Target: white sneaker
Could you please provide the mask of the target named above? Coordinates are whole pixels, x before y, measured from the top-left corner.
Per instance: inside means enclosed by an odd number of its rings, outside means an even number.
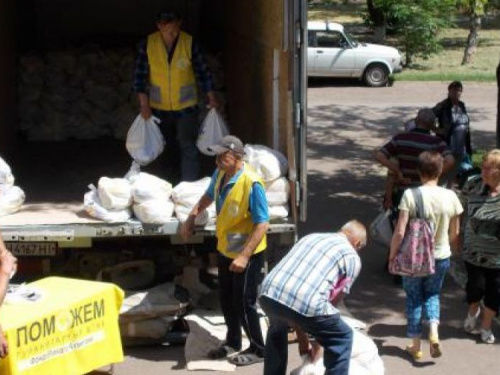
[[[477,334],[480,332],[477,328],[477,320],[479,316],[480,312],[480,309],[478,309],[476,314],[474,315],[476,316],[470,316],[468,313],[463,325],[463,329],[468,333]]]
[[[481,329],[481,339],[484,343],[489,344],[494,344],[495,342],[495,337],[492,332],[490,328],[490,330]]]

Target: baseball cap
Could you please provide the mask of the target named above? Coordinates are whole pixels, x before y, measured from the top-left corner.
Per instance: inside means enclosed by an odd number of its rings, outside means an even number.
[[[222,154],[228,151],[231,151],[237,154],[244,155],[244,146],[240,139],[231,135],[229,135],[222,138],[218,143],[207,148],[211,152],[215,153],[217,155]]]

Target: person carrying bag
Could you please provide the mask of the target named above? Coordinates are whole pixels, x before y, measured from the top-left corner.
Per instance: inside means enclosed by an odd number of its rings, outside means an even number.
[[[423,357],[421,346],[422,322],[428,320],[430,329],[429,338],[431,357],[436,358],[443,354],[439,339],[438,328],[440,321],[440,294],[445,275],[450,266],[451,244],[456,248],[459,238],[459,215],[464,211],[457,196],[453,191],[438,186],[438,180],[443,170],[443,158],[438,152],[426,151],[419,154],[417,170],[423,186],[405,191],[401,200],[398,219],[392,239],[389,257],[389,271],[401,275],[403,288],[406,294],[407,337],[412,338],[412,345],[407,346],[406,351],[415,361]]]

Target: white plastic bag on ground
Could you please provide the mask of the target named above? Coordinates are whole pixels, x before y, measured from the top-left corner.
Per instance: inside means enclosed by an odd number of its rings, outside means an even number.
[[[148,200],[141,203],[137,203],[133,205],[133,211],[135,215],[141,222],[149,224],[162,224],[167,222],[171,219],[174,209],[174,203],[169,200],[163,199],[151,199],[153,200]]]
[[[129,181],[123,178],[115,178],[101,177],[98,182],[98,192],[99,198],[103,207],[109,210],[121,210],[130,207],[132,203],[132,187]]]
[[[163,152],[165,141],[163,136],[157,124],[159,124],[160,120],[153,116],[147,120],[146,120],[139,114],[134,121],[127,134],[126,147],[129,153],[134,160],[141,165],[144,166],[150,163],[158,157]]]
[[[169,200],[172,193],[172,186],[169,182],[150,174],[143,172],[141,172],[136,175],[130,177],[129,180],[132,184],[132,195],[135,203],[142,203],[151,200]]]
[[[25,194],[23,190],[17,186],[4,185],[0,185],[0,216],[4,216],[15,213],[20,210],[25,200]]]
[[[229,134],[229,132],[224,121],[224,120],[214,107],[207,114],[202,124],[198,138],[197,142],[197,146],[201,153],[211,156],[216,155],[207,149],[210,147],[218,143],[223,137]]]
[[[84,210],[91,216],[100,220],[108,222],[125,222],[129,220],[132,216],[130,208],[119,210],[109,210],[103,207],[101,202],[99,198],[97,190],[94,185],[88,185],[91,190],[84,195]]]
[[[245,155],[244,160],[250,164],[263,179],[266,182],[272,181],[286,175],[288,170],[288,162],[285,156],[279,152],[263,145],[253,145],[247,144],[245,147]]]
[[[11,169],[7,163],[0,157],[0,184],[1,184],[12,186],[13,185],[15,180],[13,175]]]

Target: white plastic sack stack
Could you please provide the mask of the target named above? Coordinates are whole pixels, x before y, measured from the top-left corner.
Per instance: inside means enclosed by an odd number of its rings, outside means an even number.
[[[108,222],[125,222],[129,220],[132,216],[131,212],[129,208],[118,210],[109,210],[103,207],[99,197],[97,189],[94,185],[88,185],[91,190],[84,195],[84,210],[91,216],[100,220]]]
[[[13,175],[11,169],[7,163],[0,157],[0,185],[7,185],[11,186],[13,185],[15,180]]]
[[[269,182],[286,175],[288,170],[288,162],[285,156],[279,152],[263,145],[253,145],[247,144],[245,147],[245,155],[244,160],[252,166],[265,182]]]
[[[174,209],[174,204],[172,201],[164,199],[151,199],[145,201],[141,203],[134,203],[133,207],[133,211],[135,215],[142,223],[153,224],[163,224],[169,221],[173,215]]]
[[[122,210],[131,206],[132,202],[132,187],[129,181],[123,178],[115,178],[101,177],[98,182],[98,191],[99,199],[103,207],[109,210]]]
[[[266,183],[266,197],[268,202],[269,210],[270,220],[288,217],[289,213],[288,203],[289,199],[290,191],[290,187],[288,179],[285,177],[281,177],[273,181]]]
[[[4,184],[0,184],[0,216],[4,216],[12,214],[20,210],[25,200],[25,194],[23,190],[17,186],[6,185]]]
[[[130,177],[129,180],[132,184],[132,194],[134,203],[143,203],[149,200],[169,200],[172,193],[172,185],[167,181],[153,175],[143,172],[141,172],[136,175]]]
[[[209,187],[211,179],[210,177],[205,177],[201,179],[193,182],[182,182],[175,186],[172,192],[172,199],[175,204],[175,212],[178,220],[184,223],[195,204],[197,204],[200,199]],[[195,222],[196,225],[204,225],[211,219],[215,217],[215,205],[211,204],[206,210],[204,214],[198,216]]]
[[[159,119],[153,116],[146,121],[139,113],[128,131],[126,142],[126,147],[129,153],[134,160],[141,165],[144,166],[150,163],[158,157],[163,152],[165,141],[163,136],[157,124],[161,122]]]

